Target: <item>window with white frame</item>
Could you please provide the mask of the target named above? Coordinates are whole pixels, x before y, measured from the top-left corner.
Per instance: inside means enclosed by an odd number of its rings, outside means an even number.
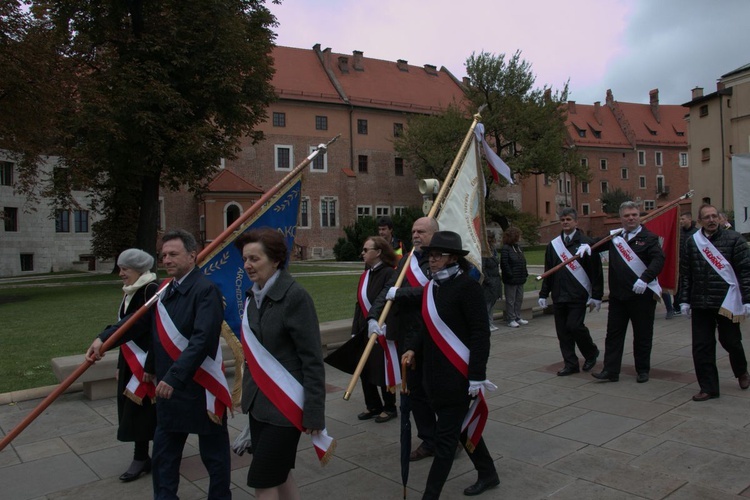
[[[274,145],[274,164],[275,170],[291,170],[294,160],[293,150],[293,146],[289,145]]]
[[[327,172],[327,151],[323,151],[317,155],[310,165],[310,171],[313,172],[323,173]],[[310,154],[315,150],[317,146],[309,146],[309,152]]]
[[[655,201],[653,200],[644,200],[644,210],[649,211],[649,210],[653,210],[655,207]]]
[[[588,215],[590,215],[590,204],[586,203],[583,203],[581,206],[581,214],[585,216]]]
[[[224,207],[224,229],[227,228],[239,218],[242,212],[241,206],[236,202],[228,202]]]
[[[300,202],[299,212],[298,227],[305,228],[310,228],[309,205],[309,197],[301,197]]]
[[[688,153],[686,152],[680,152],[679,155],[679,166],[682,167],[688,167]]]
[[[628,169],[626,168],[621,168],[621,179],[626,180],[629,178],[628,175]]]
[[[581,166],[584,167],[588,167],[588,159],[587,157],[583,157],[582,159],[581,157]]]
[[[600,159],[600,169],[603,170],[607,170],[608,166],[608,160],[606,159]]]
[[[663,175],[657,175],[656,178],[656,185],[657,193],[665,193],[665,179]]]
[[[396,215],[401,215],[405,214],[406,211],[406,207],[404,206],[394,206],[393,209],[393,214]]]
[[[655,154],[655,165],[658,166],[662,166],[663,164],[663,156],[661,151],[656,151]]]
[[[369,217],[371,217],[372,213],[372,207],[368,205],[367,206],[363,205],[359,205],[358,207],[357,205],[357,218],[359,219]]]
[[[641,189],[645,189],[646,187],[646,176],[639,176],[639,188]]]
[[[558,184],[558,192],[561,193],[563,192],[563,180],[562,178],[558,178],[557,182]]]
[[[641,166],[645,166],[646,164],[646,153],[644,150],[640,150],[637,152],[638,158],[638,165]]]
[[[321,197],[320,202],[320,223],[321,227],[337,227],[337,197]]]
[[[606,181],[601,181],[600,183],[601,193],[607,193],[608,191],[608,182]]]
[[[388,206],[376,206],[376,216],[377,218],[385,216],[390,216],[390,207]]]
[[[589,193],[590,191],[590,183],[586,181],[582,181],[581,184],[581,192],[584,193]]]
[[[571,193],[571,180],[567,179],[565,183],[566,183],[566,193]]]

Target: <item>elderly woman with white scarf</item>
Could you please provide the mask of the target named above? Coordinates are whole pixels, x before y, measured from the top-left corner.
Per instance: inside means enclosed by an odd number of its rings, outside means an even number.
[[[124,482],[132,481],[151,471],[151,461],[149,455],[149,441],[153,439],[156,422],[156,416],[153,392],[153,359],[150,355],[153,335],[144,335],[129,341],[121,346],[118,362],[117,383],[118,419],[119,423],[117,439],[124,442],[134,442],[134,458],[128,469],[118,478]],[[124,295],[118,313],[117,321],[135,312],[149,300],[158,290],[157,276],[151,271],[154,261],[153,257],[142,250],[132,248],[124,251],[119,255],[117,262],[120,269],[119,275],[123,282]],[[87,352],[87,359],[94,361],[93,353],[98,352],[101,345],[108,338],[102,333],[95,340]]]

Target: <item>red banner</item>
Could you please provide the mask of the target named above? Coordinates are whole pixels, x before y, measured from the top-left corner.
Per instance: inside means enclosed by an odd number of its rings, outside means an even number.
[[[679,268],[679,211],[677,205],[675,207],[645,223],[644,226],[652,232],[659,236],[660,243],[665,256],[665,265],[658,277],[659,282],[663,290],[674,293],[677,287],[677,279]]]

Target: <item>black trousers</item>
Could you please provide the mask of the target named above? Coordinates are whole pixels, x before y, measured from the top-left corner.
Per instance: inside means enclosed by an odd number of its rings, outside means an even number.
[[[458,444],[460,439],[465,449],[466,433],[461,433],[461,426],[469,408],[470,400],[468,396],[460,404],[441,407],[436,409],[437,418],[435,440],[435,453],[426,484],[423,500],[438,499],[452,467]],[[478,478],[484,481],[495,476],[496,472],[493,460],[482,438],[472,453],[467,452],[478,473]]]
[[[389,412],[396,412],[396,394],[389,392],[386,386],[380,386],[380,396],[378,393],[378,386],[362,379],[361,381],[363,393],[367,410],[380,412],[384,411]]]
[[[603,369],[612,374],[620,374],[624,345],[628,325],[629,321],[633,328],[633,351],[636,373],[650,372],[650,357],[652,346],[654,320],[656,304],[653,293],[648,289],[644,294],[636,296],[627,300],[621,300],[610,297],[605,346],[605,353]]]
[[[152,477],[155,500],[171,500],[178,499],[177,493],[179,484],[181,457],[188,434],[182,433],[165,431],[157,425],[154,437],[152,464]],[[199,448],[201,459],[209,474],[209,487],[207,499],[212,500],[227,500],[231,499],[230,485],[231,481],[231,467],[229,451],[229,440],[226,421],[223,426],[223,432],[199,435]]]
[[[719,343],[728,352],[730,364],[735,378],[747,372],[747,362],[742,342],[742,336],[739,324],[719,314],[719,309],[692,309],[692,350],[694,365],[698,382],[702,392],[714,395],[720,395],[719,378],[716,362],[716,341],[715,332],[718,328]]]
[[[415,364],[415,370],[407,370],[407,383],[410,393],[411,410],[417,429],[417,435],[421,439],[424,446],[429,450],[435,450],[436,414],[431,405],[423,385],[423,375],[421,367],[422,363],[420,357]]]
[[[564,302],[553,304],[556,331],[562,356],[566,367],[577,370],[579,369],[579,361],[575,351],[576,344],[584,359],[594,358],[598,353],[598,349],[593,341],[589,330],[584,323],[587,307],[584,302]]]

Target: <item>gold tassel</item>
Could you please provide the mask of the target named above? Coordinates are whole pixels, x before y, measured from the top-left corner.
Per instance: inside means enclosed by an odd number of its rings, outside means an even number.
[[[337,446],[337,441],[334,439],[329,447],[326,451],[323,456],[320,460],[321,464],[321,466],[323,466],[327,465],[334,455],[334,452]]]
[[[222,419],[219,418],[215,413],[208,411],[207,410],[207,414],[210,420],[214,423],[218,425],[222,425]]]
[[[127,389],[125,389],[123,393],[125,397],[126,397],[135,403],[142,406],[143,402],[142,398],[138,396],[131,391]]]
[[[475,447],[474,445],[468,437],[467,438],[465,446],[467,450],[468,453],[472,453],[475,451]]]
[[[241,404],[242,382],[242,375],[244,367],[244,354],[241,343],[237,337],[225,321],[222,324],[221,336],[223,337],[233,353],[235,364],[235,373],[234,382],[232,390],[232,400],[233,406],[237,407]]]

